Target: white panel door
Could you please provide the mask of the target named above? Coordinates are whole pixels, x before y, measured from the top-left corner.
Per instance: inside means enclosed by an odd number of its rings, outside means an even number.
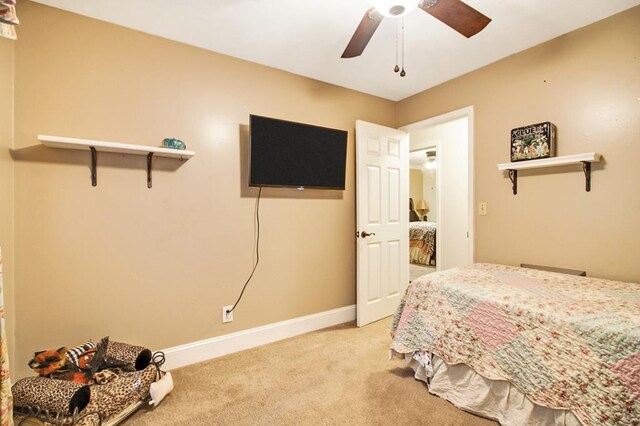
[[[357,325],[362,326],[393,314],[409,282],[408,270],[409,256],[408,225],[409,182],[409,135],[402,131],[358,120],[356,124],[356,142],[357,230]]]

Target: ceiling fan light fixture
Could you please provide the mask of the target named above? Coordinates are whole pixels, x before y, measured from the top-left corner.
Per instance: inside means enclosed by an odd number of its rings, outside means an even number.
[[[421,0],[368,0],[369,3],[381,14],[386,17],[398,17],[403,16],[413,11],[417,7]]]

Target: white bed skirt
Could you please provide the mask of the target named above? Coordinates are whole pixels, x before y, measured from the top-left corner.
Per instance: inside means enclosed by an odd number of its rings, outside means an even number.
[[[429,384],[427,379],[430,374],[423,366],[408,355],[405,359],[410,367],[414,369],[416,379],[428,382],[430,393],[444,398],[463,410],[498,421],[501,425],[518,426],[581,426],[580,422],[571,411],[563,409],[554,409],[541,406],[533,403],[521,392],[509,382],[500,380],[490,380],[485,378],[466,365],[462,364],[454,365],[449,365],[433,354],[432,363],[433,375]]]

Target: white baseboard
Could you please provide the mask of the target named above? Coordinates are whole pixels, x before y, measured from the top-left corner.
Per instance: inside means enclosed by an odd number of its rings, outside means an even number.
[[[352,305],[336,309],[280,322],[221,336],[173,347],[163,350],[166,360],[162,370],[170,370],[203,361],[281,340],[324,328],[356,320],[356,305]]]

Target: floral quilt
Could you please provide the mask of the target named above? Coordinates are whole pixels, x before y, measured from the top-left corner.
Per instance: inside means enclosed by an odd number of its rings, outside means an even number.
[[[574,276],[494,264],[476,264],[467,268],[456,268],[423,276],[410,284],[393,318],[391,329],[393,337],[392,350],[403,355],[419,350],[431,351],[450,364],[464,363],[488,379],[509,381],[536,403],[545,407],[570,409],[584,425],[640,425],[640,284]]]

